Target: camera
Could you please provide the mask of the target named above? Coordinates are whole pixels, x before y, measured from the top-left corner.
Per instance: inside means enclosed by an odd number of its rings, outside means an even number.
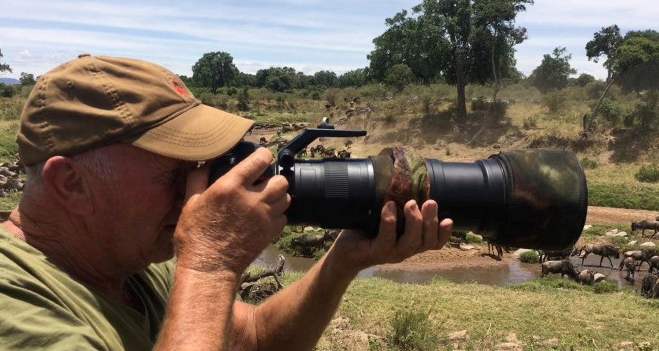
[[[308,159],[296,158],[296,154],[320,137],[355,137],[367,135],[365,130],[339,130],[324,122],[319,128],[307,128],[279,149],[276,159],[262,177],[280,174],[287,179],[292,202],[286,213],[289,224],[315,225],[327,229],[360,229],[373,236],[377,234],[382,206],[386,201],[395,200],[398,210],[398,232],[402,232],[405,224],[401,221],[403,204],[413,198],[420,204],[429,199],[437,201],[439,218],[452,218],[454,231],[471,231],[498,245],[521,248],[551,250],[563,249],[575,244],[584,227],[587,211],[587,185],[583,169],[574,153],[566,150],[530,149],[503,151],[473,162],[445,162],[435,159],[422,157],[405,147],[385,148],[380,154],[363,158],[334,158]],[[227,153],[210,163],[209,185],[260,146],[243,140]]]

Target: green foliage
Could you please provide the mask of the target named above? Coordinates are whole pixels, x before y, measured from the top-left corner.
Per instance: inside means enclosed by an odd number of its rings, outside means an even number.
[[[521,262],[528,263],[539,263],[539,255],[537,251],[531,250],[530,251],[526,251],[521,254],[519,258]]]
[[[609,77],[611,76],[614,67],[616,50],[623,40],[619,27],[615,24],[608,27],[604,27],[598,32],[594,33],[594,38],[586,44],[586,53],[589,61],[592,59],[596,64],[601,56],[607,56],[607,58],[603,65],[609,72]]]
[[[240,111],[249,111],[250,109],[249,105],[250,101],[250,97],[247,86],[246,88],[245,86],[242,91],[238,96],[237,106]]]
[[[659,166],[655,164],[650,165],[643,165],[635,175],[634,175],[637,180],[642,182],[655,183],[659,182]]]
[[[642,209],[659,211],[659,189],[643,184],[634,185],[618,184],[608,184],[594,183],[588,182],[588,202],[590,206],[598,206],[637,209]]]
[[[0,97],[10,98],[17,94],[17,90],[13,85],[3,84],[5,83],[0,83]]]
[[[611,293],[619,291],[619,287],[616,283],[603,280],[592,285],[592,289],[594,293],[599,294]]]
[[[192,70],[193,74],[192,81],[198,86],[210,88],[212,93],[217,93],[218,88],[230,85],[239,72],[237,68],[233,63],[233,58],[229,53],[223,52],[209,52],[211,53],[206,53],[193,65]]]
[[[409,66],[405,64],[396,64],[389,68],[385,73],[383,80],[383,82],[389,86],[393,87],[398,93],[402,92],[406,85],[412,82],[413,78],[413,74]]]
[[[626,34],[624,40],[616,49],[615,68],[618,77],[617,82],[625,89],[639,91],[649,89],[659,89],[659,32],[652,30],[645,31],[631,31]]]
[[[387,333],[386,339],[388,344],[396,350],[407,351],[425,351],[435,350],[438,344],[438,338],[437,333],[429,318],[429,312],[416,311],[412,309],[404,309],[396,312],[390,322],[391,331]]]
[[[19,80],[21,86],[29,86],[37,84],[33,74],[28,73],[24,72],[21,72]]]
[[[483,242],[483,240],[481,236],[468,232],[466,235],[465,239],[465,243],[470,244],[479,244]]]
[[[549,92],[555,90],[561,89],[567,86],[569,76],[576,73],[576,70],[572,68],[569,62],[571,58],[571,54],[566,54],[566,47],[556,47],[551,55],[545,54],[541,63],[538,67],[533,70],[528,80],[543,93]]]

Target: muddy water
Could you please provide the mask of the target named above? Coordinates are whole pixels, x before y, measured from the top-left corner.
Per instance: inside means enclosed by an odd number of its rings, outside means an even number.
[[[422,271],[381,269],[376,266],[359,272],[359,277],[379,277],[402,283],[420,284],[425,283],[435,278],[443,278],[456,283],[468,283],[472,282],[489,285],[502,286],[520,283],[540,276],[540,265],[524,263],[516,259],[509,259],[506,265],[497,265],[485,268],[471,267],[461,267],[443,270],[426,270]],[[633,289],[640,290],[640,284],[643,278],[647,273],[647,263],[640,271],[635,273],[635,281],[632,285],[624,279],[626,274],[618,270],[620,260],[611,259],[615,268],[611,268],[608,259],[604,259],[600,268],[599,266],[600,256],[589,255],[581,266],[581,258],[572,257],[571,260],[577,270],[586,269],[599,272],[605,275],[607,280]],[[282,254],[286,259],[284,270],[305,271],[309,269],[314,262],[312,259],[292,256],[281,252],[271,244],[259,257],[254,264],[269,266],[276,266],[278,254]],[[556,279],[560,278],[559,274],[550,274],[547,278]]]

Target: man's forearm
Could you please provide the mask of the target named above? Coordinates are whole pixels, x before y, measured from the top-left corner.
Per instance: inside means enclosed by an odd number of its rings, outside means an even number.
[[[335,312],[348,286],[358,273],[359,269],[344,268],[337,264],[335,254],[331,250],[300,279],[276,294],[256,308],[254,319],[256,336],[260,350],[311,350],[318,341]]]
[[[228,337],[231,332],[231,321],[238,277],[232,272],[205,273],[177,266],[172,289],[170,294],[166,316],[154,350],[228,350]]]

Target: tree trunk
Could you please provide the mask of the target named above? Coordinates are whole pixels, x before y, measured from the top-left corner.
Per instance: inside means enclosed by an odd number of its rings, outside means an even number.
[[[611,78],[608,84],[598,101],[589,115],[588,114],[584,115],[582,135],[587,136],[591,129],[592,131],[594,118],[596,117],[597,111],[608,91],[613,84],[616,78]]]
[[[466,109],[465,78],[465,74],[462,63],[456,63],[456,76],[457,98],[457,121],[460,125],[466,121],[467,113]]]
[[[490,109],[493,110],[497,100],[497,95],[500,88],[501,83],[499,77],[498,79],[495,61],[495,46],[493,43],[491,51],[491,60],[493,76],[493,89],[492,104],[490,105]]]

